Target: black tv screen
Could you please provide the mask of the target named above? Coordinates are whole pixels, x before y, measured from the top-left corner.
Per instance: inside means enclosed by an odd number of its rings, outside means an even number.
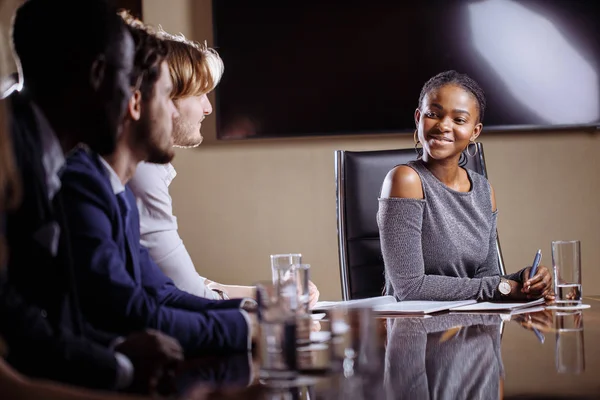
[[[483,129],[496,131],[580,127],[598,127],[600,123],[600,0],[428,0],[410,1],[364,0],[360,1],[294,0],[277,1],[261,0],[213,0],[215,46],[225,63],[225,72],[217,91],[217,136],[222,139],[229,138],[303,136],[413,132],[415,110],[422,85],[435,74],[452,69],[469,74],[484,88],[488,103]]]

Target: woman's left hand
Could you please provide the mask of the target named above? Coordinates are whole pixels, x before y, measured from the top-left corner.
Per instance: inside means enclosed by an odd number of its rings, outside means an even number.
[[[311,281],[308,282],[309,290],[309,308],[313,309],[312,308],[317,302],[319,298],[320,293],[319,292],[316,285]]]
[[[554,301],[555,297],[552,287],[552,277],[548,268],[540,264],[534,277],[530,277],[531,267],[526,268],[523,274],[522,292],[526,294],[528,298],[538,298],[543,297],[548,301]]]

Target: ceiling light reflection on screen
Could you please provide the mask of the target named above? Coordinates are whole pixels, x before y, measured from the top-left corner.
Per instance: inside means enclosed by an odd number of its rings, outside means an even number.
[[[505,0],[488,0],[467,5],[468,9],[473,42],[477,52],[497,74],[513,96],[533,113],[549,123],[556,124],[586,124],[600,120],[600,91],[597,72],[578,52],[548,19],[524,7],[516,2]]]

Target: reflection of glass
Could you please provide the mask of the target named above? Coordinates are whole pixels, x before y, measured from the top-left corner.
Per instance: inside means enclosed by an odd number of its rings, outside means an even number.
[[[372,308],[356,306],[333,308],[326,311],[330,325],[331,335],[331,345],[332,369],[340,373],[331,375],[338,379],[331,379],[327,386],[325,399],[333,399],[372,400],[385,398],[383,391],[383,343],[380,338],[378,328],[383,321],[376,318]]]
[[[582,298],[581,287],[581,266],[580,245],[580,241],[554,241],[552,244],[552,257],[554,277],[554,285],[557,305],[562,306],[576,305],[581,303]]]
[[[556,311],[554,319],[554,324],[556,331],[555,360],[556,369],[558,373],[566,373],[577,374],[582,373],[585,369],[585,361],[583,327],[583,316],[581,311],[571,312]]]
[[[357,372],[368,373],[375,371],[380,366],[382,355],[381,351],[382,347],[377,328],[380,321],[376,319],[372,307],[357,307],[337,308],[326,310],[331,326],[332,344],[332,357],[346,377]]]
[[[269,282],[260,282],[256,284],[257,292],[258,314],[260,325],[259,349],[261,362],[260,371],[260,377],[264,379],[282,379],[293,378],[297,375],[296,366],[296,327],[295,310],[291,304],[297,296],[295,283],[284,284]],[[293,291],[293,297],[285,294]]]
[[[497,315],[440,315],[429,319],[401,318],[389,320],[384,379],[386,391],[389,398],[424,399],[498,399],[500,389],[500,381],[504,374],[500,352],[501,318]]]

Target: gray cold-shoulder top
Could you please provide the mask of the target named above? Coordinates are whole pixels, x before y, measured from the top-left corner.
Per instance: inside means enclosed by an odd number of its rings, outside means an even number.
[[[458,192],[446,186],[429,171],[420,159],[406,164],[419,174],[425,199],[390,198],[380,198],[377,217],[386,278],[386,292],[400,300],[458,300],[473,299],[486,301],[501,299],[497,289],[500,279],[496,240],[496,228],[497,212],[492,211],[491,188],[487,180],[480,174],[467,170],[472,189],[468,192]],[[505,277],[517,281],[521,280],[521,271]]]

